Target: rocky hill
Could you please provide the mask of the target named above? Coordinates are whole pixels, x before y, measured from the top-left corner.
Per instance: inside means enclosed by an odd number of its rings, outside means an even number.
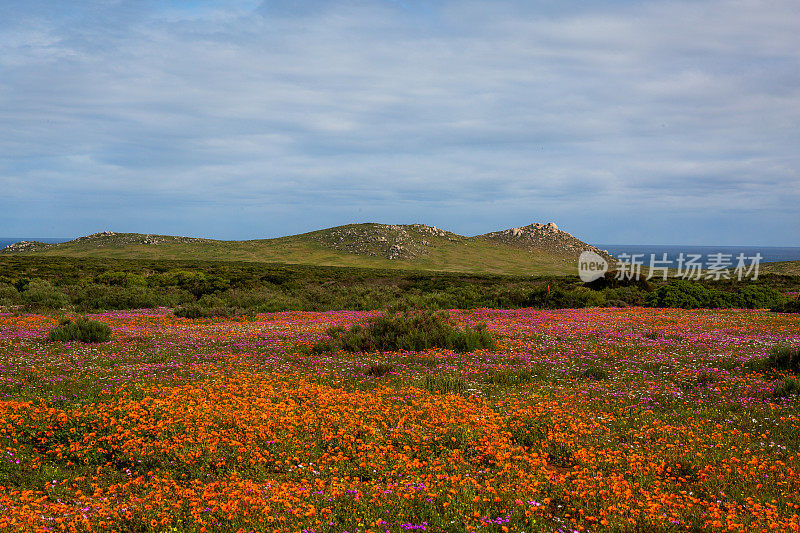
[[[62,244],[85,245],[98,248],[113,247],[121,248],[133,245],[157,245],[183,243],[213,242],[208,239],[160,235],[131,233],[120,233],[105,231],[80,237],[66,243],[45,243],[37,241],[21,241],[10,245],[0,250],[1,253],[41,252],[53,249],[63,248]]]
[[[422,224],[400,225],[391,225],[372,223],[354,224],[336,227],[307,234],[310,238],[324,246],[337,250],[353,254],[380,257],[391,260],[414,259],[427,254],[431,248],[444,241],[455,243],[465,241],[465,237],[431,226]]]
[[[581,251],[589,249],[608,256],[556,227],[555,223],[537,224],[469,237],[424,224],[397,225],[366,223],[346,225],[302,234],[271,239],[231,241],[147,234],[106,232],[97,233],[59,244],[32,242],[17,243],[0,250],[4,254],[37,254],[53,256],[134,258],[139,259],[176,259],[274,262],[302,264],[388,268],[525,275],[555,273],[576,273],[576,259]]]
[[[577,258],[584,250],[591,250],[610,261],[614,259],[607,251],[598,249],[581,241],[569,233],[560,230],[554,222],[547,223],[534,223],[527,226],[507,229],[480,235],[476,237],[518,248],[533,250],[547,251],[556,255]]]

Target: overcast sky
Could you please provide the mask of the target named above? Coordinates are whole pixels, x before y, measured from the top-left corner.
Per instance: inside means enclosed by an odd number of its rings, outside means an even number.
[[[242,239],[282,236],[353,222],[425,223],[469,235],[550,220],[587,242],[640,244],[800,245],[800,19],[797,0],[649,2],[477,1],[187,1],[3,1],[0,38],[0,237],[70,237],[106,230]]]

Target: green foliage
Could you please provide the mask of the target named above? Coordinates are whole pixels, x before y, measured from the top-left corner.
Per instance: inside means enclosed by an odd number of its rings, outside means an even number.
[[[800,396],[800,382],[795,378],[787,378],[776,385],[773,391],[772,396],[779,399]]]
[[[598,367],[589,367],[585,372],[584,370],[583,376],[587,378],[599,381],[609,379],[610,375],[605,369]]]
[[[358,310],[386,309],[391,306],[438,310],[452,309],[533,307],[550,309],[607,306],[673,305],[680,307],[770,307],[777,310],[779,305],[799,306],[796,299],[790,302],[775,289],[786,292],[800,289],[800,277],[765,275],[756,284],[734,280],[682,282],[698,288],[693,300],[686,293],[659,280],[651,281],[660,287],[652,293],[650,283],[605,279],[602,286],[590,291],[573,276],[549,276],[533,277],[423,272],[359,268],[236,262],[112,259],[0,255],[0,306],[11,307],[23,305],[25,310],[34,311],[72,307],[78,312],[159,307],[186,307],[196,303],[202,309],[197,315],[218,314],[205,309],[216,308],[252,313],[294,310],[311,311],[347,309]],[[219,299],[211,306],[206,299]]]
[[[59,326],[55,328],[48,333],[48,340],[65,342],[70,341],[78,341],[86,343],[98,343],[110,340],[112,332],[111,328],[107,325],[101,322],[89,319],[85,317],[81,317],[74,322],[68,319],[62,320]]]
[[[698,308],[768,308],[784,303],[786,299],[781,293],[770,287],[759,285],[748,285],[733,291],[723,291],[715,289],[710,289],[700,284],[685,280],[675,280],[658,288],[646,297],[646,305],[653,307],[664,307],[689,309]]]
[[[774,347],[766,358],[755,360],[748,367],[752,370],[766,372],[787,372],[795,374],[800,374],[800,347]]]
[[[609,271],[599,278],[590,282],[583,284],[587,287],[597,291],[603,291],[622,288],[632,288],[639,292],[646,293],[650,292],[654,289],[649,281],[641,277],[633,277],[621,276],[619,271]]]
[[[425,374],[419,381],[420,387],[430,392],[445,394],[457,394],[465,392],[469,386],[466,381],[462,376],[442,375],[437,375]]]
[[[96,278],[97,283],[108,285],[116,285],[126,287],[135,287],[133,286],[143,287],[147,285],[147,278],[140,274],[130,272],[110,271],[108,272],[103,272],[97,275]]]
[[[776,312],[793,313],[800,313],[800,296],[782,303],[779,303],[770,308],[771,310]]]
[[[614,303],[613,307],[644,306],[648,292],[636,286],[630,286],[623,286],[615,288],[604,289],[601,292],[606,301],[609,306]],[[621,301],[624,305],[618,305]]]
[[[605,297],[600,293],[584,288],[566,289],[559,287],[552,287],[543,285],[535,288],[530,294],[527,302],[528,306],[533,307],[547,309],[575,308],[598,307],[605,304]]]
[[[65,308],[69,304],[69,300],[66,294],[53,286],[48,281],[42,280],[34,280],[25,285],[25,289],[20,296],[26,310],[57,309]]]
[[[319,343],[312,348],[315,353],[340,350],[352,352],[389,351],[421,351],[433,348],[443,348],[462,353],[470,352],[479,349],[495,350],[496,346],[495,340],[486,329],[485,324],[478,325],[475,329],[468,327],[462,330],[455,327],[447,313],[443,312],[421,311],[420,312],[399,314],[389,313],[372,319],[364,326],[357,324],[348,329],[340,326],[328,329],[330,339]]]
[[[17,305],[21,302],[20,294],[14,285],[4,282],[0,282],[0,307],[9,307]]]
[[[737,290],[735,294],[742,308],[755,309],[763,309],[768,308],[785,303],[787,299],[783,294],[773,288],[759,285],[748,285]]]
[[[169,291],[157,291],[149,287],[138,285],[109,285],[90,283],[83,283],[65,288],[75,308],[80,311],[101,310],[135,309],[139,308],[170,307],[184,300],[178,293]]]

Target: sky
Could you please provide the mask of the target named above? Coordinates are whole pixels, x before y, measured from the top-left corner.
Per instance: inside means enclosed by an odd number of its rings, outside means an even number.
[[[589,243],[800,246],[800,21],[797,0],[685,1],[354,1],[58,1],[4,0],[0,26],[0,237],[74,237],[104,230],[233,239],[269,238],[356,222],[424,223],[467,235],[549,221]]]

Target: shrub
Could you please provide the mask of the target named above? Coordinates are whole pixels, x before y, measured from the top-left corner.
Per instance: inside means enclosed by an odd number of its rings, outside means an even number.
[[[609,379],[610,375],[606,370],[598,367],[590,367],[582,374],[587,378],[595,380],[604,380]]]
[[[193,319],[193,318],[224,317],[231,316],[236,313],[233,309],[226,307],[207,307],[197,304],[189,304],[189,305],[177,307],[174,311],[175,316]]]
[[[150,308],[175,305],[175,299],[167,296],[162,292],[157,292],[151,288],[137,285],[126,286],[122,285],[107,285],[91,283],[87,283],[69,288],[69,295],[77,310],[85,311],[92,310],[105,310]]]
[[[686,280],[675,280],[666,285],[660,287],[648,295],[645,300],[647,305],[653,307],[665,307],[690,309],[695,308],[769,308],[784,303],[787,299],[781,293],[769,287],[754,285],[749,285],[741,288],[736,291],[723,291],[707,288],[702,285]]]
[[[34,280],[29,283],[21,295],[21,299],[24,305],[27,310],[32,310],[48,308],[51,309],[60,309],[66,307],[69,303],[68,297],[61,291],[52,286],[49,282],[41,280]]]
[[[597,291],[610,289],[625,288],[629,287],[645,293],[652,291],[652,286],[649,281],[641,277],[633,277],[629,278],[625,276],[620,275],[620,271],[608,271],[601,277],[590,282],[585,283],[584,286]]]
[[[653,307],[682,308],[687,309],[707,307],[708,299],[708,292],[704,287],[686,280],[677,280],[658,288],[646,297],[646,305]]]
[[[457,394],[467,391],[467,382],[463,377],[457,376],[446,376],[425,374],[420,381],[420,387],[430,392],[448,394],[448,393]]]
[[[774,347],[771,351],[767,358],[752,361],[748,366],[752,370],[764,372],[788,372],[796,374],[800,374],[800,347]]]
[[[607,305],[612,306],[611,303],[614,303],[613,307],[642,306],[644,305],[648,292],[645,291],[635,286],[621,286],[623,287],[604,289],[602,293],[608,303]],[[625,305],[618,305],[618,302],[624,302]]]
[[[99,283],[109,285],[116,285],[126,287],[140,286],[143,287],[147,285],[147,280],[143,275],[130,272],[107,271],[96,276],[96,281]]]
[[[789,300],[782,303],[779,303],[771,307],[771,310],[776,312],[793,313],[800,313],[800,296]]]
[[[800,347],[775,347],[771,352],[766,361],[767,367],[772,370],[785,371],[797,374],[800,373]]]
[[[12,285],[4,282],[0,282],[0,307],[6,307],[16,305],[20,302],[20,295],[16,288]]]
[[[365,373],[366,375],[379,378],[384,376],[390,373],[394,370],[394,365],[387,363],[374,363],[369,367]]]
[[[483,323],[474,329],[467,327],[463,330],[456,328],[448,315],[444,312],[421,311],[414,313],[407,312],[400,314],[391,313],[371,319],[365,326],[356,324],[349,329],[340,326],[328,329],[330,339],[317,344],[311,349],[316,352],[341,350],[351,352],[390,351],[402,350],[407,351],[421,351],[431,348],[443,348],[462,353],[470,352],[479,349],[496,350],[496,343]]]
[[[605,299],[602,293],[583,288],[569,289],[565,289],[558,287],[550,289],[546,286],[538,286],[529,295],[527,306],[546,309],[580,308],[604,306]]]
[[[772,394],[773,398],[785,398],[800,395],[800,382],[794,378],[788,378],[783,381],[778,383],[775,387]]]
[[[110,340],[112,332],[109,326],[101,322],[89,319],[85,317],[81,317],[74,322],[68,319],[62,320],[59,326],[55,328],[48,333],[48,340],[53,341],[78,341],[86,343],[95,343],[104,342]]]
[[[786,303],[787,299],[783,294],[773,288],[759,285],[749,285],[737,290],[737,295],[742,307],[752,309],[758,309],[769,308]]]

